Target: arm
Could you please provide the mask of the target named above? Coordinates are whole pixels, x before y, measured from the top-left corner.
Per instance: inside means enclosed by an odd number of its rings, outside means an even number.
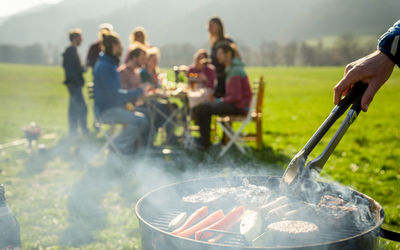
[[[240,76],[234,76],[230,78],[226,85],[226,95],[222,100],[223,102],[233,104],[238,103],[241,101],[242,97],[241,78]]]
[[[339,102],[342,96],[346,94],[353,84],[359,81],[366,83],[368,87],[363,96],[361,102],[362,111],[366,112],[376,93],[379,89],[389,78],[393,70],[395,63],[399,64],[400,49],[399,45],[400,27],[400,20],[392,27],[379,39],[378,50],[371,54],[347,65],[345,71],[344,76],[340,82],[334,87],[334,101],[336,105]]]

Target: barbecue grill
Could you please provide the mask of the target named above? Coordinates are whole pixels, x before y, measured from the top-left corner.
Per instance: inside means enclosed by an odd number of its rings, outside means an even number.
[[[203,188],[212,188],[235,187],[242,185],[243,178],[248,179],[249,183],[260,186],[265,186],[270,189],[279,192],[280,177],[266,176],[234,176],[232,177],[218,177],[198,179],[175,184],[160,188],[149,193],[140,199],[136,206],[136,214],[139,220],[143,249],[147,250],[164,249],[267,249],[376,249],[379,240],[379,236],[393,240],[400,241],[400,234],[387,231],[381,228],[385,215],[383,208],[379,203],[366,195],[352,189],[344,188],[353,196],[359,196],[364,198],[369,201],[369,207],[372,215],[371,220],[365,227],[361,229],[353,226],[347,226],[334,231],[322,231],[319,237],[305,244],[298,245],[282,246],[251,247],[240,234],[227,232],[217,243],[211,243],[175,236],[168,231],[168,224],[175,216],[182,212],[193,212],[196,205],[182,201],[182,197],[190,195],[197,192]],[[226,212],[236,204],[224,201],[223,203],[214,203],[210,204],[210,210],[222,209]],[[319,184],[324,187],[324,190],[333,190],[336,188],[331,184],[320,182]]]

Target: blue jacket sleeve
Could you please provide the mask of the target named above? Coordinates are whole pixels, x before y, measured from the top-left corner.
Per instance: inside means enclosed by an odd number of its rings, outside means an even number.
[[[381,52],[385,54],[395,63],[400,67],[400,20],[399,20],[385,33],[379,38],[378,43],[378,48]]]

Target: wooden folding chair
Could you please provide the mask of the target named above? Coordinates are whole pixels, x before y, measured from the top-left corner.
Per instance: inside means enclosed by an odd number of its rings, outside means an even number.
[[[248,115],[235,115],[219,117],[217,118],[217,122],[219,126],[223,129],[224,135],[229,140],[223,147],[219,155],[220,156],[224,155],[231,146],[234,145],[244,154],[247,146],[245,142],[248,141],[256,141],[257,149],[261,149],[262,145],[262,120],[263,100],[264,96],[265,84],[262,75],[257,83],[255,80],[254,88],[254,92],[249,109]],[[256,126],[256,133],[243,134],[244,128],[252,122],[254,122]],[[238,130],[234,131],[232,127],[232,122],[241,122],[241,125]]]

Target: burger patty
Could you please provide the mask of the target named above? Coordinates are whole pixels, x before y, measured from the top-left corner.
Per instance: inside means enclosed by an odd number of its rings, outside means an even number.
[[[282,221],[273,223],[267,226],[267,231],[288,234],[292,235],[301,234],[314,233],[319,231],[319,230],[318,226],[313,223],[304,221],[288,220],[284,221]]]

